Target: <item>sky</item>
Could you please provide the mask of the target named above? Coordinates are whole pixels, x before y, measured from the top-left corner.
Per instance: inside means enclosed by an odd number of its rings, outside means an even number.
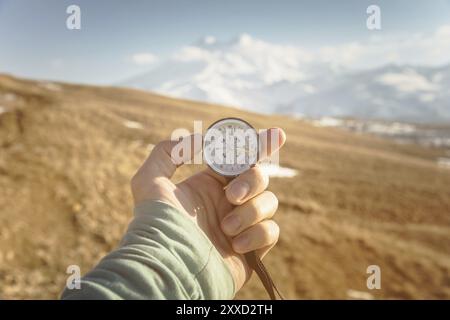
[[[348,51],[378,42],[377,46],[388,47],[403,43],[403,54],[395,61],[401,63],[407,49],[415,51],[414,46],[404,46],[405,41],[420,41],[422,49],[410,54],[420,55],[415,61],[426,64],[438,56],[437,62],[444,63],[441,57],[446,51],[429,55],[428,51],[440,44],[450,35],[450,0],[418,0],[414,1],[398,0],[350,0],[332,1],[316,0],[304,1],[229,0],[225,1],[203,0],[120,1],[112,0],[69,0],[0,0],[0,72],[24,77],[96,84],[112,84],[144,72],[154,64],[171,56],[183,48],[207,36],[226,42],[244,33],[268,43],[298,47],[314,52],[328,48],[333,56],[339,47],[344,59],[348,56]],[[366,28],[367,6],[375,4],[381,8],[382,30],[371,31]],[[81,8],[81,30],[69,30],[66,26],[66,8],[74,3]],[[370,58],[366,55],[359,59],[377,59],[378,52]],[[429,38],[436,42],[427,42]]]

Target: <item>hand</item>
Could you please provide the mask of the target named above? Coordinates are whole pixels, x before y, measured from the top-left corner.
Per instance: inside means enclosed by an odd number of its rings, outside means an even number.
[[[272,192],[264,190],[268,187],[269,179],[257,165],[237,177],[229,183],[224,177],[218,175],[208,168],[196,174],[177,184],[172,183],[170,179],[179,164],[173,162],[171,155],[172,148],[179,142],[173,141],[164,141],[155,146],[150,155],[132,179],[131,184],[135,205],[146,200],[159,200],[172,205],[191,218],[205,233],[221,255],[231,271],[235,282],[235,287],[238,291],[250,277],[251,271],[246,262],[243,254],[255,250],[262,259],[276,243],[279,236],[279,226],[271,219],[277,210],[278,200]],[[284,132],[280,129],[274,128],[263,132],[269,140],[273,129],[278,131],[278,143],[274,144],[278,150],[284,143],[286,139]],[[270,155],[274,150],[264,149],[261,154]],[[190,160],[191,156],[201,150],[195,150],[182,161]],[[184,139],[192,139],[191,145],[195,147],[193,135]]]

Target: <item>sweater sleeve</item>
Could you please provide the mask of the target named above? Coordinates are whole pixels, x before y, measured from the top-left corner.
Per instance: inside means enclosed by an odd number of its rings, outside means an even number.
[[[234,281],[230,271],[219,253],[205,234],[190,218],[175,208],[161,201],[146,201],[134,209],[135,215],[119,247],[102,259],[94,269],[81,278],[80,289],[65,289],[62,294],[62,299],[232,299],[235,293]]]

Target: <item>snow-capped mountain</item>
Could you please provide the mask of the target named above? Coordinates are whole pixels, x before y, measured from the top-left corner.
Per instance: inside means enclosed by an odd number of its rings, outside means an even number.
[[[315,86],[318,90],[312,94],[300,96],[286,105],[278,108],[277,112],[290,113],[298,113],[315,118],[326,116],[341,117],[353,117],[363,119],[380,119],[413,122],[450,122],[450,66],[434,68],[389,65],[374,70],[351,73],[336,76],[330,81],[322,81],[320,76],[316,79]]]
[[[172,56],[160,62],[148,72],[123,82],[122,85],[153,91],[172,96],[204,101],[219,103],[265,113],[286,113],[316,118],[324,116],[421,122],[450,122],[450,66],[438,67],[424,67],[402,66],[390,64],[365,70],[352,68],[354,57],[352,51],[361,52],[350,46],[330,52],[330,50],[310,51],[295,46],[271,44],[244,34],[228,42],[218,42],[214,37],[207,37],[189,46],[183,48]]]

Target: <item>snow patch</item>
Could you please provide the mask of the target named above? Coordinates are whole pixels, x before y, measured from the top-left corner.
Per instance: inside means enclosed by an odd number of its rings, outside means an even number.
[[[18,100],[17,96],[13,93],[7,93],[3,95],[2,100],[4,100],[6,102],[14,102]]]
[[[361,291],[350,289],[348,289],[347,292],[347,296],[349,299],[362,300],[373,300],[374,298],[372,294],[368,292]]]
[[[141,123],[134,121],[129,120],[125,120],[123,123],[124,126],[131,129],[143,129],[143,125]]]
[[[344,122],[343,120],[330,117],[324,117],[320,119],[312,121],[313,125],[317,126],[318,127],[339,127],[344,126]]]
[[[51,91],[55,91],[56,92],[61,91],[62,87],[59,85],[55,83],[47,81],[44,81],[39,83],[40,87],[44,88]]]
[[[294,177],[298,174],[297,170],[289,168],[279,166],[275,164],[264,164],[264,163],[260,165],[260,167],[264,173],[265,172],[269,177],[286,178],[290,178]]]
[[[406,134],[410,134],[416,131],[415,126],[408,124],[396,122],[392,123],[369,123],[366,132],[383,135],[393,135]]]
[[[450,169],[450,158],[446,158],[440,157],[442,158],[438,158],[437,163],[439,167],[443,168]]]
[[[420,138],[420,143],[427,146],[438,147],[450,147],[450,137],[425,137],[421,139]]]
[[[392,135],[411,134],[417,131],[414,125],[398,122],[394,122],[390,123],[386,122],[369,121],[353,120],[349,120],[341,119],[330,117],[324,117],[317,120],[311,120],[312,124],[318,127],[337,127],[349,129],[353,131],[360,132],[370,133],[380,135]]]

